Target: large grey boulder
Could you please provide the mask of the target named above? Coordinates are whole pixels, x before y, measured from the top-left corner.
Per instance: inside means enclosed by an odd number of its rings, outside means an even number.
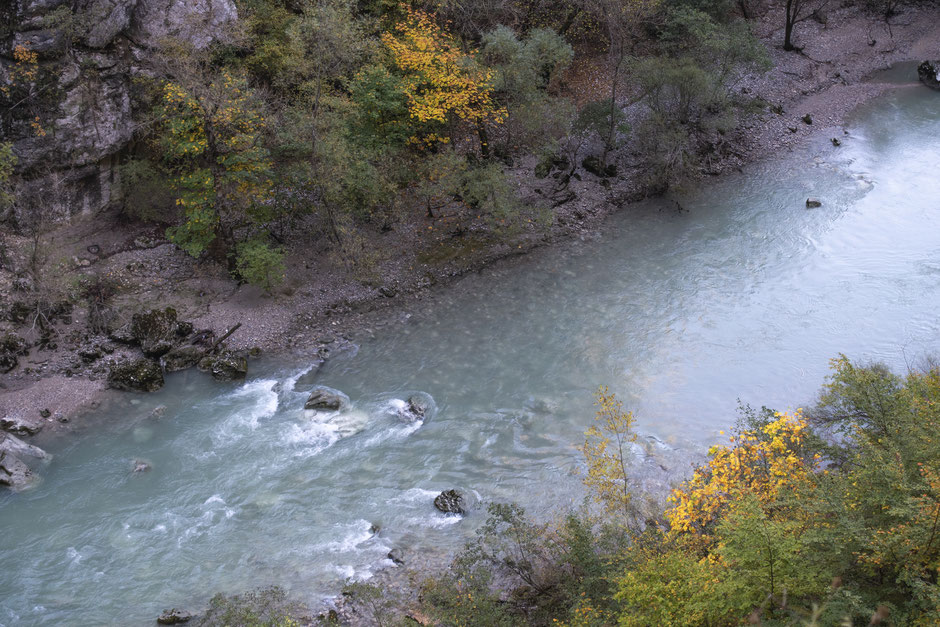
[[[18,413],[11,413],[3,415],[0,419],[0,429],[12,433],[23,436],[37,434],[44,427],[42,417],[38,412],[32,417],[28,417]]]
[[[104,48],[113,42],[118,35],[130,26],[132,15],[139,0],[85,0],[84,13],[89,16],[90,29],[85,37],[85,44],[92,48]]]
[[[40,448],[27,443],[8,433],[0,432],[0,452],[6,453],[20,457],[29,457],[42,460],[50,458],[48,454]]]
[[[925,60],[918,66],[918,74],[919,80],[927,86],[940,91],[940,60],[930,61]]]
[[[27,465],[15,456],[4,451],[0,451],[0,485],[7,486],[14,490],[19,490],[29,486],[32,479],[32,473]]]
[[[337,411],[345,408],[350,404],[349,397],[337,390],[324,386],[317,386],[310,394],[304,405],[304,409],[309,410],[316,410]]]
[[[119,390],[152,392],[158,390],[165,384],[162,370],[158,364],[151,359],[141,358],[112,364],[108,377],[109,386]]]

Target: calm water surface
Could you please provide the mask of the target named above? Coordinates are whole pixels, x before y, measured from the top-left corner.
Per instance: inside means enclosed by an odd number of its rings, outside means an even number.
[[[637,413],[641,441],[634,465],[639,484],[654,488],[684,473],[735,419],[736,400],[786,409],[811,401],[836,353],[885,361],[898,368],[940,346],[940,94],[921,88],[901,88],[857,113],[839,149],[824,138],[818,143],[682,198],[685,214],[665,202],[628,209],[606,223],[604,236],[536,253],[519,264],[484,271],[443,292],[410,318],[384,327],[355,352],[340,354],[314,375],[306,363],[256,363],[244,385],[220,385],[195,372],[171,376],[165,389],[151,396],[128,396],[108,408],[110,427],[52,445],[53,461],[41,470],[42,484],[22,494],[0,493],[0,625],[143,625],[171,605],[199,607],[215,591],[235,592],[278,582],[309,603],[334,593],[346,577],[362,578],[385,566],[389,548],[423,549],[458,545],[484,516],[478,508],[465,519],[442,516],[430,504],[440,490],[457,486],[479,501],[516,500],[540,516],[583,500],[577,445],[592,416],[592,390],[605,383]],[[303,412],[303,402],[313,382],[341,389],[352,398],[352,409],[336,417]],[[419,390],[434,397],[437,411],[423,424],[403,424],[396,414],[402,399]],[[154,465],[149,473],[130,473],[135,458]],[[822,208],[804,209],[806,196],[820,197]]]

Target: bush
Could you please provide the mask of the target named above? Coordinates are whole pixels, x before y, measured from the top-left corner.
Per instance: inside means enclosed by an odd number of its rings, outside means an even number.
[[[283,282],[285,275],[284,253],[282,249],[270,247],[267,243],[261,240],[256,239],[239,244],[237,248],[237,255],[236,266],[240,275],[250,284],[260,287],[269,293],[275,287]]]

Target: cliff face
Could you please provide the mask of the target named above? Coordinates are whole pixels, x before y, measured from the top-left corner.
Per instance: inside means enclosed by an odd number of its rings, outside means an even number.
[[[0,141],[11,141],[18,160],[15,182],[16,203],[0,219],[24,228],[40,219],[46,222],[67,219],[76,214],[96,212],[119,199],[118,156],[131,143],[136,125],[131,96],[134,77],[143,71],[148,56],[166,38],[182,39],[202,48],[209,43],[238,15],[233,0],[10,0],[0,11],[0,82],[11,93],[0,121]],[[23,49],[35,54],[35,78],[31,81],[23,77]]]

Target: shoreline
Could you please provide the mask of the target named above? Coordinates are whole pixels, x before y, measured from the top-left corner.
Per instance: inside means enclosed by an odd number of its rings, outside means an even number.
[[[386,278],[380,286],[368,285],[347,275],[310,272],[318,279],[269,299],[250,286],[237,287],[209,271],[194,269],[192,260],[173,259],[173,271],[184,265],[202,288],[199,299],[179,305],[166,299],[161,306],[174,305],[199,328],[214,328],[218,334],[240,322],[244,327],[226,342],[234,350],[260,348],[267,357],[314,355],[319,347],[337,340],[352,341],[355,337],[395,323],[465,275],[520,262],[520,258],[540,249],[598,235],[609,215],[629,208],[645,197],[636,176],[626,176],[607,189],[589,180],[573,183],[577,198],[556,209],[554,225],[546,232],[489,247],[465,263],[460,260],[406,268],[392,263],[380,268]],[[738,87],[741,93],[759,97],[779,112],[765,111],[745,117],[731,135],[738,149],[726,154],[693,184],[697,188],[772,158],[781,151],[790,152],[843,128],[853,111],[892,90],[918,86],[915,74],[909,83],[872,81],[873,76],[899,62],[940,57],[940,6],[907,7],[891,27],[854,7],[834,11],[825,24],[809,21],[801,22],[796,35],[806,43],[802,52],[783,52],[776,43],[779,35],[774,11],[754,18],[752,25],[773,59],[775,67],[764,75],[747,77]],[[65,434],[115,392],[108,388],[100,365],[72,375],[60,372],[71,351],[64,347],[51,355],[41,355],[7,375],[0,375],[0,417],[10,431],[10,420],[21,420],[41,429],[47,436]],[[122,262],[141,263],[140,259],[164,261],[180,254],[167,243],[141,251],[121,251],[112,256]],[[162,291],[144,293],[154,307],[168,294],[174,294],[172,281],[163,281]],[[520,196],[532,196],[538,181],[521,178]],[[886,44],[871,44],[872,33],[891,32]],[[812,124],[802,121],[804,114],[812,117]]]

